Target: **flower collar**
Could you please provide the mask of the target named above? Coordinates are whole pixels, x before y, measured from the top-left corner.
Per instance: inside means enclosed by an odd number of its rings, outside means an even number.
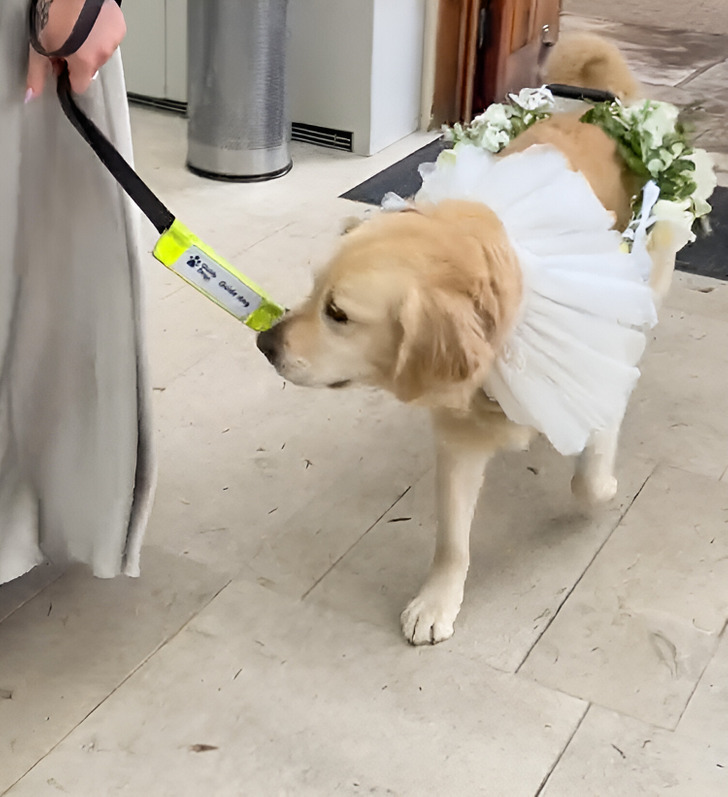
[[[657,221],[670,222],[675,226],[679,248],[695,239],[692,229],[693,223],[712,210],[708,200],[717,183],[712,160],[706,151],[692,147],[678,118],[678,108],[668,103],[649,100],[626,106],[616,101],[596,104],[580,118],[583,122],[597,125],[616,141],[619,153],[631,169],[646,180],[644,192],[632,199],[633,216],[623,235],[625,247],[630,248],[639,226],[650,228]],[[548,118],[556,111],[557,103],[549,89],[544,86],[536,89],[523,89],[517,94],[509,94],[509,102],[491,105],[466,126],[459,123],[444,129],[446,139],[457,143],[464,141],[474,144],[491,153],[498,153],[521,133],[537,122]]]

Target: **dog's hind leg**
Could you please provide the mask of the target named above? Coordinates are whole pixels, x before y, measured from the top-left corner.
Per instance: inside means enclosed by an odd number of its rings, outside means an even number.
[[[577,460],[576,471],[571,483],[572,491],[577,498],[589,504],[603,503],[612,499],[616,495],[618,483],[614,475],[614,471],[619,435],[620,423],[610,428],[593,433],[588,445]]]
[[[436,418],[435,425],[437,449],[436,476],[437,534],[434,558],[428,577],[420,591],[403,612],[401,618],[403,633],[409,642],[416,645],[437,643],[451,637],[454,631],[454,623],[460,609],[469,562],[469,543],[470,529],[487,462],[497,449],[480,438],[471,423],[442,419],[439,424]]]

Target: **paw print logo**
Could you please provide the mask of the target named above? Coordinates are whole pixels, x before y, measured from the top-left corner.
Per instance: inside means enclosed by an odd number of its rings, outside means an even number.
[[[197,254],[192,254],[186,262],[189,267],[195,269],[205,282],[209,281],[217,276],[215,270],[203,260],[201,256]]]

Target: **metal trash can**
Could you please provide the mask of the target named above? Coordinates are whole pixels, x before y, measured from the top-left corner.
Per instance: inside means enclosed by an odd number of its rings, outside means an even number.
[[[285,68],[288,0],[188,0],[188,57],[189,61],[188,94],[188,166],[193,172],[216,179],[237,180],[265,180],[283,175],[291,169],[290,146],[290,129]]]

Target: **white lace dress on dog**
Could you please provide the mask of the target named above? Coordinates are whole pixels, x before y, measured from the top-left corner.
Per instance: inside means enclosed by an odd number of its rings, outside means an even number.
[[[572,171],[563,155],[553,147],[540,145],[506,157],[497,157],[471,144],[458,144],[454,151],[443,153],[436,164],[421,166],[423,185],[415,201],[433,203],[455,198],[483,202],[499,216],[515,249],[523,272],[524,296],[519,319],[498,356],[483,388],[513,422],[533,427],[545,435],[559,452],[567,455],[582,452],[593,432],[620,424],[639,374],[637,366],[644,349],[646,330],[657,322],[651,290],[644,280],[651,270],[644,229],[638,233],[631,254],[621,251],[622,235],[613,228],[613,217],[598,200],[582,173]]]

